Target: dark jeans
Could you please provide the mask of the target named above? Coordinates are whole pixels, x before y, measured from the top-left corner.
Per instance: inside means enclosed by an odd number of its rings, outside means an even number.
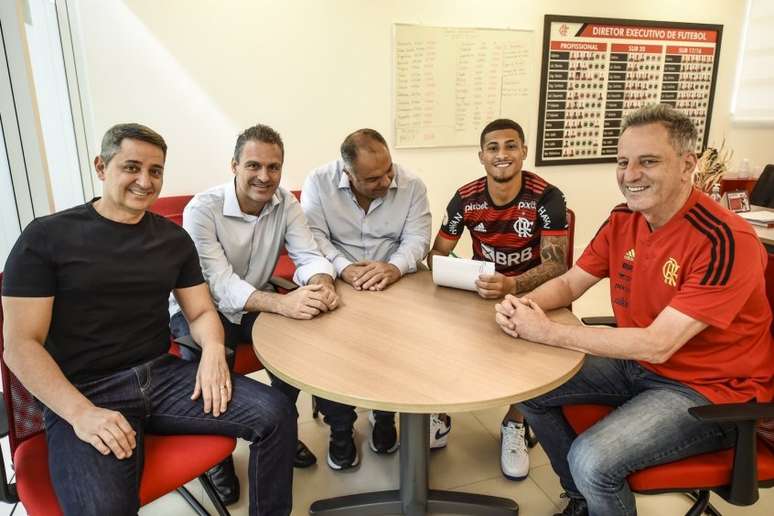
[[[243,438],[251,443],[248,469],[249,485],[249,515],[289,515],[292,505],[292,466],[296,448],[297,428],[291,407],[286,398],[267,386],[239,375],[232,376],[233,391],[232,398],[225,413],[216,418],[204,412],[202,399],[190,400],[194,389],[197,364],[168,355],[164,355],[149,362],[94,381],[76,385],[77,389],[97,406],[121,412],[136,432],[137,446],[129,459],[118,460],[113,454],[103,456],[91,445],[77,438],[71,425],[46,408],[44,415],[48,447],[49,467],[53,485],[65,515],[113,515],[136,514],[139,506],[138,491],[143,465],[143,439],[145,433],[162,434],[218,434]]]
[[[320,411],[324,416],[324,421],[330,426],[332,431],[343,431],[351,429],[357,417],[354,407],[336,402],[320,398],[316,398],[317,405]],[[252,342],[252,328],[259,313],[251,312],[243,315],[240,324],[235,324],[229,321],[224,315],[219,313],[220,318],[224,328],[225,340],[225,345],[233,351],[240,342]],[[297,388],[278,378],[269,372],[272,386],[282,392],[290,400],[294,407],[300,392]],[[170,319],[170,327],[172,334],[175,338],[191,334],[189,327],[182,312],[178,312]],[[199,357],[195,352],[181,345],[181,355],[184,359],[198,361]],[[233,369],[233,353],[229,366]]]
[[[576,375],[563,385],[539,397],[519,404],[519,408],[533,428],[564,488],[571,497],[585,497],[591,515],[636,515],[635,500],[626,480],[630,473],[655,465],[670,462],[694,455],[732,447],[736,434],[733,425],[704,424],[688,413],[688,408],[709,403],[705,397],[687,386],[652,373],[634,361],[610,359],[590,356]],[[617,408],[578,437],[564,418],[561,407],[568,404],[608,404]]]

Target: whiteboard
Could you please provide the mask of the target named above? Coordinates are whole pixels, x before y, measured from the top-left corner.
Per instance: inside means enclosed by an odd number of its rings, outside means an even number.
[[[533,59],[533,31],[496,29],[439,27],[403,24],[394,24],[393,53],[394,98],[393,105],[395,137],[395,147],[404,148],[478,145],[481,129],[490,121],[497,118],[511,118],[522,124],[526,130],[530,96],[528,75]]]

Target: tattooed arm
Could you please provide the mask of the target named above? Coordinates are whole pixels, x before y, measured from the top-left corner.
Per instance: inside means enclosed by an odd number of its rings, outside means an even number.
[[[541,264],[518,276],[512,277],[505,276],[500,273],[496,273],[492,275],[481,275],[476,282],[477,292],[482,298],[493,299],[501,298],[508,294],[517,294],[530,291],[545,282],[561,275],[567,270],[566,260],[568,240],[566,236],[542,236],[540,243]]]
[[[530,291],[547,281],[562,274],[567,271],[567,266],[566,261],[568,241],[567,236],[541,236],[540,247],[541,264],[516,277],[515,282],[514,294]]]

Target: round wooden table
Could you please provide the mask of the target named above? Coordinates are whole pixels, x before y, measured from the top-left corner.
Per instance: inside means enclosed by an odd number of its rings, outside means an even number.
[[[257,319],[253,329],[254,348],[262,363],[279,378],[313,395],[360,407],[400,412],[400,489],[340,497],[314,502],[309,514],[354,515],[402,513],[408,515],[424,515],[426,511],[489,515],[518,515],[518,506],[512,499],[428,489],[429,413],[480,410],[533,398],[554,388],[572,377],[582,365],[584,355],[578,352],[537,344],[507,336],[494,321],[494,302],[481,299],[477,293],[435,286],[428,271],[405,276],[382,292],[358,292],[340,281],[337,286],[341,304],[338,309],[308,321],[293,320],[274,314],[264,313]],[[553,320],[569,324],[580,324],[570,311],[563,309],[548,313]]]

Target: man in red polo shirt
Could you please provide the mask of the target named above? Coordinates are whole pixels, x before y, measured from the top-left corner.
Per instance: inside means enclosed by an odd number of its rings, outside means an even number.
[[[506,333],[533,341],[582,351],[590,355],[578,375],[557,389],[520,405],[545,449],[571,501],[562,514],[636,514],[635,501],[626,479],[632,471],[731,446],[735,432],[731,426],[702,423],[689,414],[687,409],[701,404],[773,400],[774,394],[774,345],[769,328],[772,316],[765,294],[766,253],[750,225],[691,186],[691,175],[695,165],[696,130],[687,117],[666,105],[653,105],[633,113],[624,121],[618,145],[617,180],[627,203],[615,207],[573,269],[539,287],[523,298],[508,296],[497,307],[496,319]],[[618,329],[569,326],[551,322],[542,311],[568,305],[603,277],[609,277],[612,304]],[[561,406],[580,403],[601,403],[616,406],[616,410],[578,437],[562,417]]]

